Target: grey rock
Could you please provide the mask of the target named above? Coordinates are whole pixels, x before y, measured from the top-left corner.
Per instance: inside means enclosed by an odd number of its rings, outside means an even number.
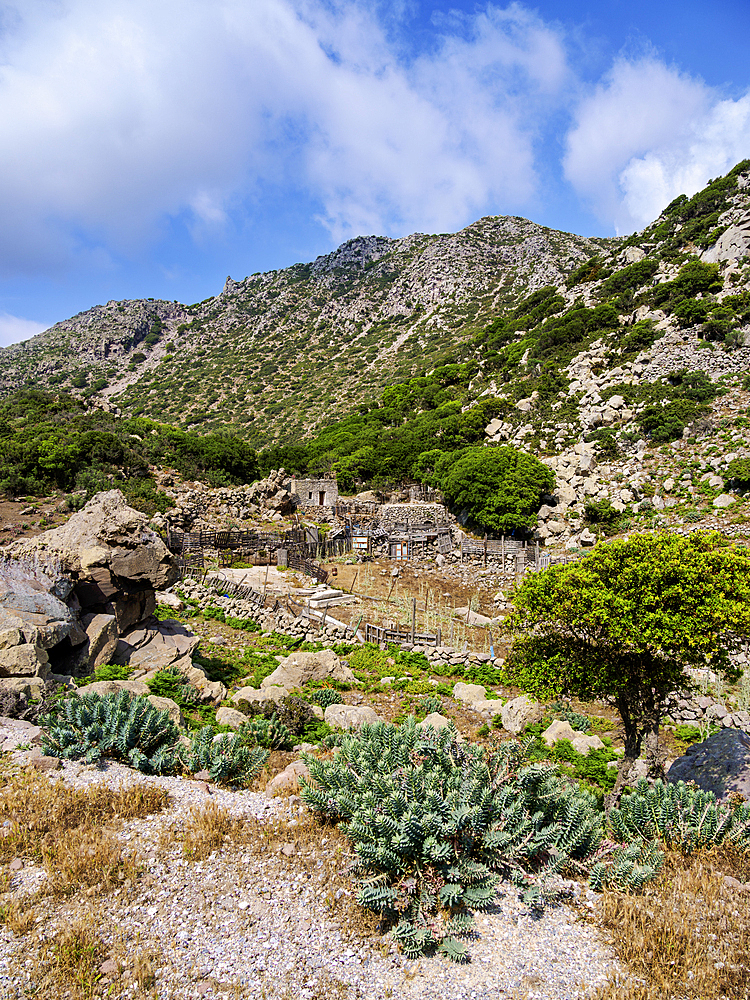
[[[349,730],[359,729],[364,724],[373,724],[381,720],[371,706],[357,706],[341,704],[335,704],[327,707],[324,714],[325,723],[333,727]]]
[[[310,681],[331,679],[350,683],[356,680],[353,673],[332,650],[323,650],[319,652],[295,652],[281,660],[277,669],[262,681],[262,687],[266,688],[275,685],[280,685],[290,690],[301,687]]]
[[[733,792],[738,792],[750,800],[750,736],[736,729],[725,728],[702,742],[689,747],[683,756],[674,761],[667,774],[667,780],[672,783],[693,781],[701,788],[723,799]]]
[[[260,705],[266,702],[273,702],[277,704],[289,695],[289,689],[280,685],[267,685],[260,689],[248,686],[238,689],[230,698],[235,705],[245,701],[251,704],[256,704]]]
[[[160,711],[166,712],[174,723],[178,726],[182,726],[184,722],[180,708],[172,699],[166,697],[162,697],[154,695],[149,695],[148,700],[152,705]]]
[[[526,727],[542,720],[542,710],[540,704],[531,700],[524,695],[507,702],[501,709],[502,724],[505,730],[514,734],[521,732]]]
[[[92,671],[101,665],[110,663],[117,648],[118,634],[116,620],[114,615],[97,614],[84,616],[82,620],[88,640],[88,647],[86,651],[86,656],[89,666]]]
[[[247,721],[247,717],[241,712],[235,709],[230,708],[226,706],[221,706],[216,713],[216,719],[219,724],[231,726],[234,729],[238,729]]]
[[[416,729],[421,730],[428,727],[431,727],[436,730],[441,730],[452,725],[451,720],[437,712],[429,713],[424,720],[416,725]]]

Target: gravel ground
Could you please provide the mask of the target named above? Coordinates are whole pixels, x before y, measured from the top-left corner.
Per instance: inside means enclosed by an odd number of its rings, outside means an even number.
[[[121,825],[118,835],[144,864],[144,875],[135,883],[105,897],[56,901],[40,896],[38,929],[48,935],[84,910],[92,915],[97,931],[123,969],[107,970],[117,996],[138,955],[149,957],[155,972],[155,992],[159,1000],[193,1000],[197,997],[296,1000],[380,1000],[385,997],[457,1000],[520,997],[564,1000],[583,997],[616,970],[614,959],[591,925],[578,920],[574,906],[553,906],[539,917],[522,904],[512,888],[500,888],[495,906],[476,917],[476,936],[470,943],[471,962],[461,966],[440,957],[410,962],[398,954],[391,940],[376,933],[364,938],[350,935],[347,917],[353,902],[344,871],[348,861],[338,837],[292,840],[305,825],[306,810],[296,798],[268,800],[259,792],[222,790],[191,779],[147,777],[115,763],[96,768],[68,762],[50,778],[79,786],[100,782],[115,785],[147,781],[167,789],[172,801],[165,812]],[[185,858],[180,832],[194,807],[216,802],[257,829],[284,822],[281,841],[230,843],[201,862]],[[33,945],[4,928],[0,929],[0,996],[12,1000],[31,997],[35,963]],[[13,875],[11,890],[26,900],[44,889],[44,872],[29,864]],[[594,895],[576,888],[578,906],[593,906]],[[13,754],[20,763],[26,754]]]

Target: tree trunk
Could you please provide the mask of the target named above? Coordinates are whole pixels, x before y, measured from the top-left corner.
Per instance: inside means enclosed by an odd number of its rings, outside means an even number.
[[[618,698],[618,707],[625,730],[625,754],[618,769],[618,775],[614,788],[605,799],[605,812],[607,816],[618,803],[627,784],[634,763],[642,754],[648,763],[649,776],[656,777],[663,776],[663,752],[659,750],[658,741],[662,699],[658,692],[651,690],[647,692],[640,689],[623,691]]]

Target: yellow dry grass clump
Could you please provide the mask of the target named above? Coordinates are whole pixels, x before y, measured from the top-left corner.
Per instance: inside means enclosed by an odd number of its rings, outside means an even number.
[[[750,892],[737,887],[736,882],[745,883],[750,877],[750,854],[722,848],[688,859],[676,854],[670,855],[660,879],[639,894],[606,893],[603,899],[599,919],[610,937],[618,958],[629,973],[625,979],[621,976],[595,994],[594,1000],[750,1000]]]
[[[135,873],[135,859],[124,852],[113,830],[104,824],[145,816],[163,810],[169,798],[164,790],[150,785],[141,785],[112,789],[100,784],[81,789],[72,789],[59,780],[49,780],[32,772],[16,772],[2,776],[0,788],[0,863],[18,857],[41,862],[47,873],[49,891],[56,895],[71,894],[82,888],[93,888],[102,892]]]

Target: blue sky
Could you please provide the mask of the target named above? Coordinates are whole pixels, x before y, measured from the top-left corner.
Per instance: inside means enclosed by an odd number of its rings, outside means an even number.
[[[158,0],[23,0],[0,6],[0,344],[11,344],[96,303],[111,299],[151,297],[195,302],[219,291],[225,279],[313,259],[353,235],[453,231],[487,214],[520,214],[549,226],[589,235],[623,234],[646,225],[676,194],[693,192],[750,154],[750,4],[745,0],[649,0],[496,4],[415,0]]]

